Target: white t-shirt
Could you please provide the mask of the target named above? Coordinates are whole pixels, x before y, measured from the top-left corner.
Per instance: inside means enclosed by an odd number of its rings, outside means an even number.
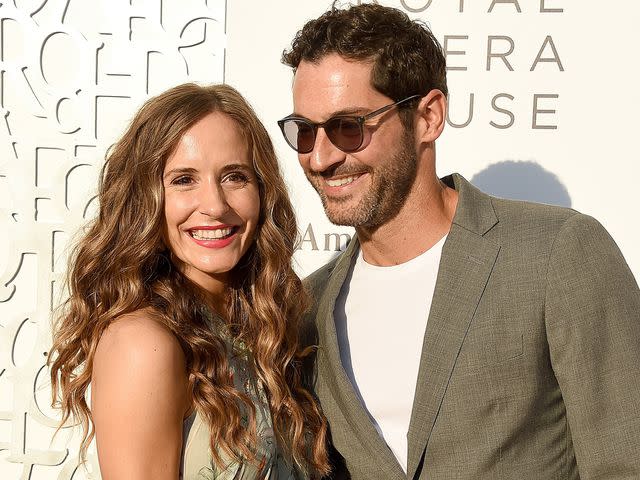
[[[362,402],[372,419],[375,426],[405,471],[407,467],[407,435],[413,404],[424,335],[436,281],[445,236],[428,251],[405,263],[396,266],[380,267],[365,263],[361,250],[351,268],[336,302],[334,313],[342,362],[344,368]]]

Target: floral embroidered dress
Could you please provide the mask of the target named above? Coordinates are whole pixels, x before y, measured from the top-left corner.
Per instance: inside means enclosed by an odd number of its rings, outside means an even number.
[[[301,476],[297,472],[285,459],[279,450],[272,426],[272,422],[268,402],[264,390],[257,379],[249,362],[248,354],[242,345],[234,344],[227,338],[227,347],[230,354],[229,362],[234,375],[234,382],[237,389],[244,392],[252,401],[255,406],[258,442],[257,449],[259,464],[251,463],[232,463],[225,469],[218,468],[213,462],[209,448],[210,433],[207,425],[198,413],[194,413],[185,421],[184,432],[182,476],[184,480],[301,480]]]

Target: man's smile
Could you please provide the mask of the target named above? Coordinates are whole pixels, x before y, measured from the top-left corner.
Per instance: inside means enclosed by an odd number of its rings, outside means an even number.
[[[338,187],[350,184],[360,177],[363,174],[355,174],[357,175],[352,175],[335,178],[329,178],[325,179],[326,183],[331,187]]]

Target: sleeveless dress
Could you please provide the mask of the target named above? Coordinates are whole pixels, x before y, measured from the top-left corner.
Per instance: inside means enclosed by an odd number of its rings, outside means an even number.
[[[210,430],[199,414],[195,413],[185,420],[181,476],[185,480],[303,480],[297,470],[288,463],[282,455],[273,432],[271,416],[265,392],[254,374],[249,361],[249,355],[242,345],[233,344],[227,336],[226,340],[230,366],[233,372],[235,387],[246,394],[252,401],[255,407],[257,430],[257,457],[260,463],[232,463],[225,469],[218,468],[213,461],[209,449]]]

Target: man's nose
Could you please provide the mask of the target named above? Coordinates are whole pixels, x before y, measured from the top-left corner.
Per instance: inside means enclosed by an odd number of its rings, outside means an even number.
[[[334,165],[343,162],[345,158],[345,153],[340,150],[331,142],[323,128],[319,128],[317,131],[314,148],[310,153],[308,158],[310,171],[321,172],[325,171]]]
[[[218,182],[212,180],[204,183],[200,190],[198,198],[199,202],[199,211],[203,214],[215,219],[221,218],[230,209],[224,189]]]

